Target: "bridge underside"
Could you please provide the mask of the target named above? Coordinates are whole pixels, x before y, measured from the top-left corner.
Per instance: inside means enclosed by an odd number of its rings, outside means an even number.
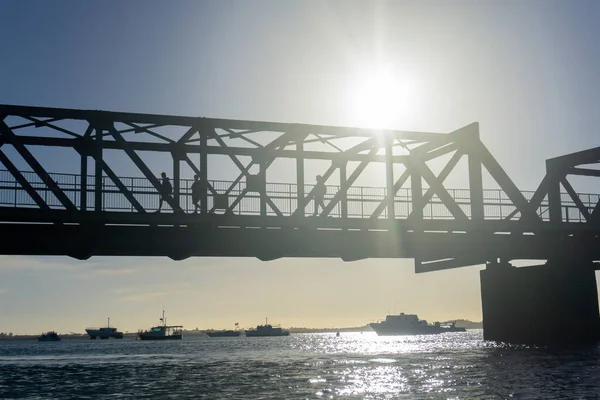
[[[416,258],[423,264],[421,272],[427,272],[428,262],[436,270],[461,266],[483,264],[490,260],[537,259],[564,258],[570,255],[595,260],[600,259],[600,241],[596,232],[590,231],[583,239],[580,224],[562,224],[558,226],[546,223],[519,226],[520,231],[526,231],[531,234],[516,234],[510,231],[515,225],[500,221],[489,221],[481,223],[467,222],[462,226],[453,221],[423,221],[418,224],[410,221],[364,220],[339,220],[332,218],[305,218],[210,215],[146,214],[102,213],[98,215],[93,212],[41,211],[33,209],[0,208],[0,219],[11,223],[0,224],[0,254],[15,255],[61,255],[84,259],[94,256],[163,256],[178,260],[194,256],[207,257],[255,257],[265,261],[286,257],[340,258],[347,261],[371,258]],[[575,241],[570,231],[580,232]]]

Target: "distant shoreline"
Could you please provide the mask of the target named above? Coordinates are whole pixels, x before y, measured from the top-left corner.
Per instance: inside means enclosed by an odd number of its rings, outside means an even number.
[[[308,328],[298,327],[284,328],[293,334],[304,333],[325,333],[348,332],[372,332],[372,329],[368,324],[360,327],[332,328]],[[25,340],[36,340],[40,336],[39,334],[33,335],[28,334],[26,335],[15,335],[11,336],[7,335],[0,335],[0,341]],[[466,320],[456,320],[456,327],[464,327],[467,329],[482,329],[482,322],[474,322]],[[84,333],[77,333],[63,334],[59,333],[61,339],[80,340],[91,340],[88,334]],[[205,329],[201,330],[183,330],[183,336],[205,336],[207,332],[217,331],[221,329]],[[137,332],[124,333],[124,339],[133,339],[137,336]]]

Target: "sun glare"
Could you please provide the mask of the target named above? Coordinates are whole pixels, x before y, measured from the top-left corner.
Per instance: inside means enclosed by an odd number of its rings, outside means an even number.
[[[410,108],[415,95],[412,82],[405,77],[400,77],[389,69],[378,68],[368,73],[363,73],[356,77],[352,85],[352,91],[349,97],[349,110],[353,125],[361,127],[377,129],[390,128],[399,128],[394,126],[402,123],[404,118],[411,112]]]

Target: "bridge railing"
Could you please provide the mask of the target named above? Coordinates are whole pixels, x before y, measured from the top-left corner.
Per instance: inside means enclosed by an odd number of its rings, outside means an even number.
[[[385,200],[387,190],[383,187],[352,186],[348,189],[346,197],[347,218],[370,218],[379,205]],[[0,207],[38,207],[26,191],[7,170],[0,170]],[[266,183],[266,193],[283,215],[291,216],[298,207],[297,185],[290,183]],[[141,177],[120,177],[120,180],[146,211],[150,212],[158,209],[160,196],[148,180]],[[483,189],[485,219],[505,219],[515,208],[506,194],[499,189]],[[114,212],[135,212],[135,208],[109,177],[104,176],[102,180],[102,210]],[[56,182],[64,194],[79,208],[82,203],[82,186],[81,177],[76,174],[53,173],[49,176]],[[22,174],[51,209],[64,209],[63,205],[39,176],[32,171],[23,171]],[[260,215],[260,193],[247,192],[232,210],[235,215]],[[227,192],[229,205],[245,191],[246,183],[242,181],[232,186],[232,182],[220,180],[209,180],[216,193],[223,194]],[[395,194],[394,205],[396,218],[407,218],[412,211],[411,188],[402,188]],[[424,219],[450,219],[454,218],[440,199],[434,196],[423,209]],[[585,220],[568,194],[562,193],[563,220],[570,222],[584,222]],[[191,196],[192,179],[181,179],[180,184],[180,205],[185,212],[190,213],[194,211]],[[470,189],[447,189],[465,214],[470,217]],[[87,176],[87,210],[95,209],[95,176]],[[591,211],[599,200],[599,194],[580,194],[579,196],[585,206]],[[339,185],[327,185],[326,205],[340,189]],[[544,220],[548,220],[548,203],[543,201],[537,212]],[[342,206],[338,203],[328,215],[337,219],[342,217]],[[312,215],[315,206],[311,200],[305,210],[305,215]],[[209,191],[207,208],[212,209],[215,201],[214,197]],[[534,191],[522,191],[528,201],[533,195]],[[378,218],[387,218],[387,208],[384,208]],[[306,184],[304,190],[308,194],[314,185]],[[276,215],[275,211],[267,206],[267,215]],[[169,206],[165,204],[164,210],[168,212]]]

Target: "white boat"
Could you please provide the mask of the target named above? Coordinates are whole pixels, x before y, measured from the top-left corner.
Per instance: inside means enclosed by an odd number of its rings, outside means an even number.
[[[432,325],[428,324],[426,320],[420,320],[417,315],[400,313],[399,315],[388,315],[385,321],[369,324],[379,336],[402,335],[412,335],[437,334],[447,332],[463,332],[467,329],[460,327],[456,327],[454,322],[444,325],[437,322]]]
[[[112,338],[121,339],[123,338],[123,332],[119,332],[116,327],[110,327],[110,318],[108,318],[108,322],[107,327],[94,328],[90,327],[85,329],[87,334],[89,335],[92,340],[97,338],[104,339]]]

